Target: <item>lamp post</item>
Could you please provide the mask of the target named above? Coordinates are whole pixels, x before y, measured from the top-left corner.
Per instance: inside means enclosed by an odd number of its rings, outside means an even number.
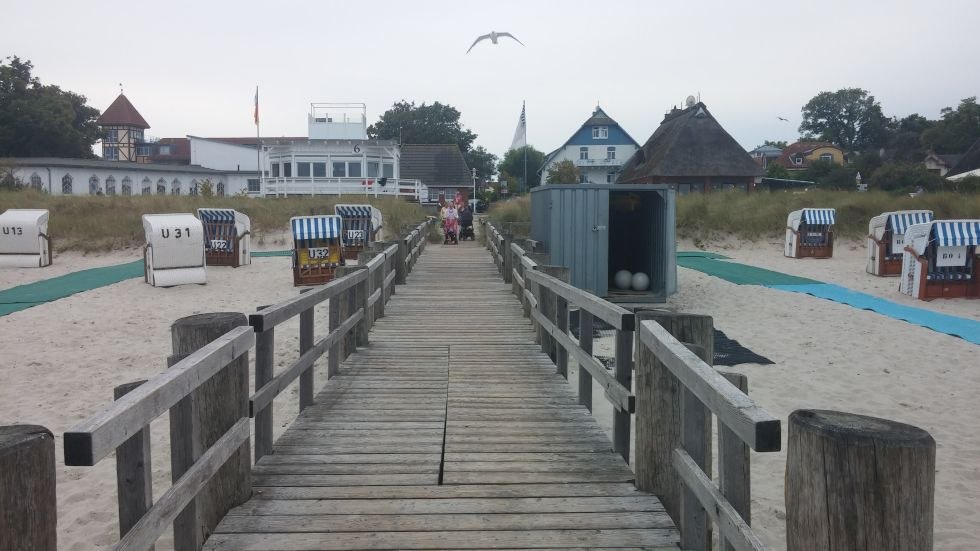
[[[862,185],[862,177],[860,173],[861,172],[857,172],[855,178],[857,189],[858,192],[866,191],[866,187]]]

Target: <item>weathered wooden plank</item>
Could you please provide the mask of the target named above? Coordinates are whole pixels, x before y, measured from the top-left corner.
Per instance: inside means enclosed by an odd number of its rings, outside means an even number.
[[[526,498],[531,497],[535,499],[557,497],[637,497],[647,500],[643,510],[660,511],[665,510],[657,497],[639,492],[632,483],[583,483],[579,484],[501,484],[418,486],[372,486],[350,487],[260,487],[253,499],[284,500],[302,499],[309,500],[340,499],[436,499],[459,498]],[[238,514],[235,509],[231,514]]]
[[[491,530],[550,530],[573,529],[585,530],[636,529],[657,529],[670,528],[674,525],[666,513],[646,511],[642,512],[591,513],[481,514],[430,514],[396,515],[272,515],[258,517],[228,516],[219,527],[218,533],[284,533],[325,532],[388,532],[408,531],[413,532]]]
[[[261,515],[390,514],[454,514],[531,513],[616,512],[663,511],[662,505],[654,496],[636,494],[623,497],[515,497],[506,499],[481,497],[465,498],[455,497],[436,499],[330,499],[318,500],[296,499],[280,500],[274,499],[252,500],[233,510],[228,515]]]
[[[429,474],[420,473],[386,474],[349,474],[325,475],[315,474],[310,475],[294,474],[288,474],[284,475],[274,474],[265,475],[259,474],[254,477],[254,484],[264,486],[346,486],[355,485],[370,486],[399,485],[438,484],[438,472]]]
[[[315,454],[306,455],[294,454],[277,454],[265,457],[257,465],[315,464],[353,464],[357,465],[380,464],[392,464],[439,463],[441,459],[440,454],[411,454],[380,453],[376,454]]]
[[[254,345],[254,334],[251,327],[244,326],[235,328],[148,381],[86,420],[76,425],[64,434],[65,465],[91,466],[114,451],[119,445],[189,394],[238,357],[246,353]]]
[[[346,533],[258,534],[214,534],[204,549],[216,550],[225,549],[270,551],[360,549],[431,549],[436,546],[462,549],[568,547],[613,547],[634,546],[660,548],[676,548],[676,531],[668,529],[625,529],[621,530],[552,530],[530,531],[470,531]]]
[[[493,472],[445,471],[443,475],[444,484],[514,483],[569,483],[592,482],[628,482],[636,480],[632,472],[618,469],[610,471],[601,471],[593,469],[589,471],[549,472]]]
[[[325,463],[315,464],[311,463],[303,464],[267,464],[253,466],[253,472],[256,476],[301,474],[302,475],[345,475],[352,474],[356,475],[369,474],[439,474],[439,461],[425,463],[413,463],[393,464],[389,463],[371,464],[341,464]]]

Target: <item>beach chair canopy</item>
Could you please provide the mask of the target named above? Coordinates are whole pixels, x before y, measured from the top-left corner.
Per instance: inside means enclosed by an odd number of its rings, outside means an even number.
[[[382,214],[380,210],[368,204],[339,204],[335,206],[335,214],[342,216],[344,218],[368,218],[371,222],[371,230],[376,231],[382,227]]]
[[[340,216],[332,215],[318,215],[316,216],[308,216],[294,217],[290,219],[290,223],[294,240],[297,243],[314,240],[340,238],[342,229],[342,222]]]
[[[234,223],[236,220],[236,211],[232,209],[212,209],[198,208],[198,215],[202,222],[207,223]]]
[[[894,234],[904,235],[908,227],[915,224],[921,224],[933,221],[933,215],[932,211],[900,211],[888,213],[888,225]]]
[[[980,220],[945,220],[932,223],[931,240],[941,247],[968,246],[973,246],[980,245]]]
[[[9,209],[0,215],[0,254],[31,255],[37,255],[41,253],[41,245],[39,238],[41,234],[47,234],[49,211],[45,209]]]
[[[207,249],[213,251],[230,251],[234,249],[235,240],[250,230],[250,220],[248,216],[233,209],[213,208],[198,208],[198,217],[204,225]]]
[[[835,209],[831,208],[808,208],[802,209],[801,218],[803,223],[818,225],[831,225],[835,224]]]

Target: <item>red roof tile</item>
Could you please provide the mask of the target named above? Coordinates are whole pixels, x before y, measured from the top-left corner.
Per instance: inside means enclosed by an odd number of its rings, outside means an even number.
[[[126,125],[133,126],[144,129],[151,128],[148,124],[124,94],[120,94],[106,110],[102,114],[96,122],[99,125]]]

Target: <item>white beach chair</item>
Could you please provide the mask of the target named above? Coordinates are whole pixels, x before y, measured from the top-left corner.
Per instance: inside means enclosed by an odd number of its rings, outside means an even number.
[[[205,236],[205,257],[208,265],[227,266],[237,267],[250,264],[250,220],[248,216],[232,209],[198,208],[198,217],[203,224]]]
[[[49,211],[44,209],[9,209],[0,215],[0,267],[26,268],[31,267],[44,267],[52,264],[52,253],[50,239],[48,235],[48,225]]]
[[[923,300],[938,298],[980,298],[980,219],[966,220],[937,220],[908,227],[905,233],[905,245],[899,291],[905,294]]]
[[[147,244],[144,248],[145,281],[156,287],[167,287],[185,284],[206,284],[206,271],[203,223],[190,213],[180,214],[147,214],[142,217]]]

